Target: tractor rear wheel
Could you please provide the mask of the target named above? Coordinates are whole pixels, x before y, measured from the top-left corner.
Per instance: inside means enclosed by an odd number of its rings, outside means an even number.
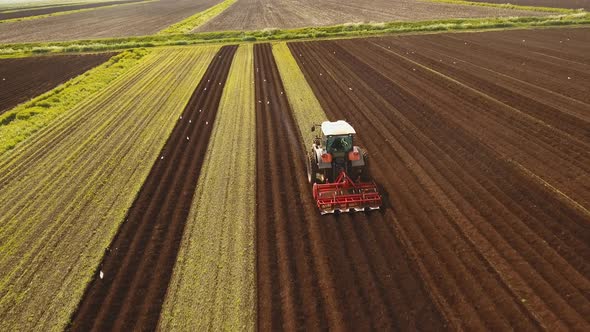
[[[313,154],[308,154],[307,163],[307,168],[308,182],[312,184],[317,182],[318,165]]]

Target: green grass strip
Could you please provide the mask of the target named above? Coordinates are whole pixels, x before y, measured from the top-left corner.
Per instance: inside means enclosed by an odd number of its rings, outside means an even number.
[[[445,32],[454,31],[480,31],[494,29],[516,29],[541,27],[586,25],[590,24],[590,14],[586,12],[577,12],[572,14],[555,15],[536,17],[512,17],[434,20],[415,22],[398,22],[363,24],[347,24],[323,27],[288,29],[270,29],[246,32],[238,31],[209,32],[185,34],[157,35],[138,37],[115,38],[61,42],[8,44],[0,45],[0,56],[5,58],[29,56],[34,54],[51,53],[68,53],[119,50],[141,47],[150,47],[212,43],[232,43],[248,41],[301,40],[344,38],[411,33]]]
[[[328,119],[314,93],[305,78],[303,73],[297,63],[286,43],[282,42],[273,45],[272,50],[285,90],[302,138],[303,138],[306,150],[311,146],[315,135],[311,131],[311,127],[315,124],[320,124]]]
[[[252,45],[242,45],[235,54],[224,90],[188,219],[174,271],[161,314],[159,331],[254,331],[256,327],[255,207],[256,187],[256,139],[253,50]]]
[[[157,33],[159,34],[183,34],[188,33],[210,20],[214,18],[224,11],[236,2],[236,0],[225,0],[220,3],[194,15],[193,15],[182,21],[172,25]]]
[[[460,5],[466,5],[488,7],[500,8],[505,9],[522,10],[542,12],[547,12],[568,14],[578,12],[580,12],[580,10],[552,7],[533,6],[517,5],[512,4],[507,0],[507,3],[501,4],[494,3],[476,2],[464,0],[420,0],[423,1],[432,2],[453,4]]]
[[[23,17],[3,20],[0,20],[0,24],[4,23],[24,21],[45,18],[49,17],[67,15],[77,13],[84,12],[113,7],[117,7],[129,5],[133,5],[152,2],[158,1],[160,0],[145,0],[140,2],[127,3],[107,5],[108,6],[103,6],[88,8],[73,10],[69,10],[46,14]]]
[[[61,114],[68,111],[93,94],[101,90],[138,63],[141,58],[149,52],[144,49],[137,49],[124,52],[113,57],[105,63],[86,72],[47,92],[0,115],[0,155],[13,148],[20,142],[24,140],[40,129],[44,127]]]

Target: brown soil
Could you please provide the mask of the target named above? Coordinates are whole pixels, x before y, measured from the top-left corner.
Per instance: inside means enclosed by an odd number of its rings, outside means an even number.
[[[395,208],[389,207],[380,212],[320,217],[311,197],[311,187],[307,182],[302,144],[269,44],[257,44],[255,48],[255,72],[257,111],[257,233],[258,329],[263,330],[366,330],[370,329],[385,330],[400,329],[407,330],[441,328],[446,324],[423,287],[423,282],[416,271],[419,267],[398,236],[394,219]]]
[[[510,10],[477,6],[465,6],[461,5],[425,2],[417,0],[376,0],[372,1],[362,0],[337,1],[333,0],[302,0],[298,1],[280,0],[238,0],[235,4],[195,31],[256,30],[267,28],[289,28],[333,25],[337,24],[367,22],[410,21],[454,18],[544,15],[536,12]]]
[[[121,1],[114,1],[94,3],[82,4],[76,5],[60,6],[41,8],[35,8],[27,10],[16,11],[7,13],[0,13],[0,20],[5,20],[9,19],[22,18],[31,16],[35,16],[51,14],[60,12],[69,11],[92,8],[97,8],[105,6],[138,2],[144,0],[125,0]]]
[[[97,276],[90,284],[72,321],[71,330],[82,331],[94,330],[98,331],[109,330],[125,331],[132,330],[155,330],[164,298],[172,273],[187,218],[211,133],[225,81],[237,46],[224,46],[213,60],[182,114],[162,152],[163,159],[157,160],[129,212],[126,220],[106,252],[99,269],[104,272],[104,280]]]
[[[545,38],[548,50],[559,50],[549,41],[559,37],[550,31],[546,37],[543,31],[514,31],[490,34],[451,34],[447,36],[419,36],[326,42],[293,43],[289,46],[330,119],[349,119],[359,134],[360,143],[371,153],[371,172],[387,194],[391,213],[385,221],[403,241],[405,251],[413,253],[427,288],[445,317],[452,325],[468,329],[558,329],[587,330],[590,326],[590,213],[590,142],[587,129],[590,107],[576,91],[587,84],[587,61],[578,65],[556,59],[551,63],[533,55]],[[529,50],[510,41],[515,37],[536,40],[537,44]],[[562,77],[568,70],[576,71],[577,84]],[[575,42],[577,34],[589,33],[582,28],[566,32]],[[553,73],[554,80],[540,81],[539,77]],[[561,84],[562,91],[550,88]],[[561,108],[556,100],[566,101]]]
[[[0,114],[27,100],[39,95],[76,76],[104,62],[115,54],[111,53],[103,53],[101,54],[77,55],[49,56],[34,57],[15,59],[0,59]]]
[[[562,8],[566,8],[577,9],[581,8],[590,9],[590,0],[468,0],[470,1],[479,2],[496,3],[500,4],[509,3],[514,5],[535,6],[551,7]]]
[[[154,2],[141,3],[94,9],[96,10],[16,22],[9,22],[0,24],[0,43],[7,43],[72,40],[145,35],[153,34],[196,13],[204,10],[220,2],[221,0],[196,1],[192,0],[162,0]]]

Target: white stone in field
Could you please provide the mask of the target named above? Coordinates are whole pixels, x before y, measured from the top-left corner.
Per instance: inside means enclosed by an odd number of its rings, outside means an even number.
[[[568,80],[571,80],[571,77],[568,76]]]
[[[164,156],[161,156],[161,160],[165,159],[164,158]]]
[[[103,271],[101,270],[99,274],[100,279],[103,279],[104,275]]]
[[[189,138],[188,135],[186,139],[187,139],[188,142]]]
[[[202,110],[200,108],[199,112],[200,114]]]
[[[352,87],[349,87],[349,90],[352,91],[353,90]]]
[[[205,91],[208,89],[205,87],[204,90]]]
[[[182,119],[182,116],[180,116],[180,119]]]
[[[208,125],[208,121],[206,121],[206,125]]]
[[[192,120],[189,119],[189,123],[192,123]]]

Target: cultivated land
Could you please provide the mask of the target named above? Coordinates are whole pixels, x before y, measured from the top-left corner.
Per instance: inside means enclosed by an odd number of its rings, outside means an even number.
[[[124,4],[145,1],[143,0],[121,0],[117,1],[108,1],[93,3],[76,4],[70,5],[54,6],[37,8],[33,8],[22,10],[14,10],[10,11],[0,12],[0,20],[14,19],[18,18],[22,18],[34,16],[45,15],[69,11],[79,10],[83,9],[96,8],[107,6]]]
[[[416,268],[430,297],[450,325],[467,329],[555,329],[586,330],[590,327],[590,191],[590,143],[588,132],[590,125],[590,101],[583,89],[590,83],[588,29],[559,29],[543,31],[520,31],[473,34],[457,34],[288,44],[330,119],[348,118],[360,134],[360,143],[368,148],[371,159],[371,172],[386,194],[385,229],[403,244],[401,248],[386,247],[380,253],[386,258],[401,249],[408,263]],[[387,267],[386,263],[373,265],[364,275],[384,276],[377,269]],[[366,307],[378,302],[379,297],[372,297]]]
[[[532,6],[537,6],[550,7],[563,8],[578,9],[583,8],[587,10],[590,9],[590,0],[468,0],[474,2],[480,2],[501,4],[508,3],[515,5]]]
[[[305,171],[305,152],[299,132],[310,128],[297,128],[283,85],[269,44],[255,45],[255,55],[257,143],[257,258],[258,296],[258,329],[266,330],[324,329],[328,328],[357,330],[361,329],[424,328],[443,325],[441,317],[423,288],[418,275],[408,264],[389,218],[393,212],[336,216],[320,216],[313,202]]]
[[[468,6],[425,2],[416,0],[378,0],[374,1],[358,0],[353,0],[345,2],[326,0],[303,0],[299,1],[281,0],[277,1],[265,0],[238,0],[234,5],[209,22],[196,29],[196,31],[253,30],[258,30],[268,28],[288,28],[331,25],[347,23],[428,20],[436,19],[453,18],[511,16],[521,16],[544,15],[536,12],[476,6]]]
[[[138,195],[128,212],[123,224],[99,266],[105,275],[102,279],[96,274],[88,288],[72,321],[72,330],[80,331],[97,330],[154,330],[157,325],[160,311],[172,273],[204,159],[228,72],[237,46],[223,46],[211,61],[201,61],[201,66],[209,64],[207,71],[195,76],[201,80],[182,114],[168,112],[167,116],[175,115],[175,127],[158,157],[151,160],[155,162]],[[209,50],[207,60],[211,59]]]
[[[63,330],[78,305],[86,287],[96,273],[103,255],[111,242],[177,121],[213,54],[208,48],[192,48],[155,50],[127,73],[120,77],[107,88],[80,103],[77,107],[60,116],[47,127],[6,155],[0,162],[0,256],[0,330]]]
[[[219,109],[187,223],[174,271],[160,319],[160,329],[164,331],[177,330],[254,331],[256,326],[256,281],[255,214],[256,198],[254,191],[256,184],[256,156],[252,149],[255,145],[256,130],[255,122],[254,73],[252,45],[242,45],[236,52],[223,93]]]
[[[101,54],[83,55],[49,56],[31,58],[13,59],[0,59],[0,114],[1,114],[19,104],[47,91],[88,70],[96,66],[110,58],[114,54],[105,53]]]
[[[81,39],[132,36],[153,34],[196,13],[204,10],[222,1],[220,0],[206,0],[202,1],[186,0],[162,0],[157,1],[102,8],[88,11],[24,21],[0,23],[0,43],[72,40]]]

